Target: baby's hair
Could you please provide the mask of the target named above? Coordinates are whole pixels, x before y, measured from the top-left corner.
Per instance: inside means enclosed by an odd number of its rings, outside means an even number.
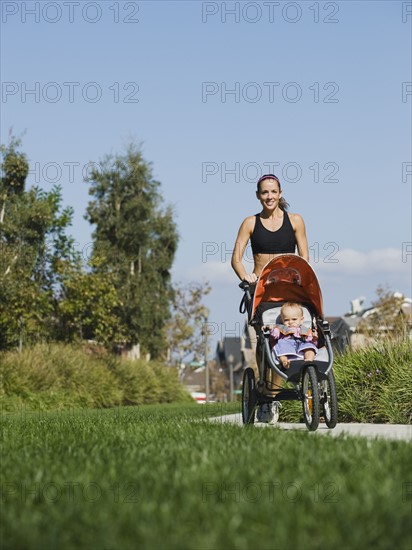
[[[260,183],[266,179],[270,179],[275,180],[278,184],[280,193],[282,189],[280,181],[278,177],[273,174],[267,174],[262,176],[261,176],[257,182],[257,193],[260,193]],[[289,205],[286,200],[282,197],[281,197],[279,201],[279,206],[283,211],[287,211]]]
[[[281,308],[281,316],[283,320],[283,315],[284,309],[288,308],[296,308],[300,311],[300,315],[302,316],[304,315],[302,306],[298,303],[294,302],[287,302],[283,304]]]

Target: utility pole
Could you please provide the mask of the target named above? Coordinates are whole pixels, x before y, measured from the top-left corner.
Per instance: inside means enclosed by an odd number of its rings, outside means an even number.
[[[205,383],[206,403],[208,403],[209,402],[210,390],[209,371],[208,356],[208,317],[206,317],[204,328],[204,339],[205,343],[204,350],[205,375]]]
[[[234,357],[231,353],[228,357],[229,368],[230,384],[230,396],[229,400],[233,402],[234,394],[234,386],[233,369]]]

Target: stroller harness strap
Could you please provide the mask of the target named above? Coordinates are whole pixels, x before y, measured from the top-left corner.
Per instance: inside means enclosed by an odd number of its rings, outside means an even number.
[[[304,325],[300,325],[299,327],[288,327],[285,325],[277,323],[270,332],[270,336],[276,341],[279,340],[281,335],[286,338],[292,338],[296,340],[300,340],[302,342],[313,342],[313,344],[317,344],[317,338],[315,338],[311,328]]]
[[[286,211],[284,211],[283,225],[276,231],[267,230],[263,225],[259,214],[255,214],[255,225],[250,240],[253,254],[272,254],[295,253],[296,243],[297,245],[294,231],[288,215]]]
[[[292,336],[299,339],[302,338],[309,341],[313,340],[312,335],[312,330],[308,327],[303,326],[297,327],[289,327],[285,325],[281,324],[276,324],[273,328],[270,334],[275,338],[278,339],[280,334],[287,336]]]

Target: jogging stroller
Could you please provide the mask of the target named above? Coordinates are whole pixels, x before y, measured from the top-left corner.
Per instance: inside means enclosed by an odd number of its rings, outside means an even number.
[[[333,355],[330,330],[328,322],[324,320],[322,295],[317,276],[307,261],[294,254],[283,254],[274,258],[266,264],[254,288],[253,298],[249,283],[244,281],[239,286],[244,292],[239,312],[248,314],[248,322],[256,331],[256,358],[258,373],[257,380],[253,368],[247,367],[244,372],[242,391],[242,418],[244,424],[254,424],[256,408],[262,404],[286,400],[301,400],[304,419],[308,429],[313,432],[318,428],[321,413],[328,428],[334,428],[337,423],[337,400],[335,382],[333,371]],[[286,302],[297,302],[302,305],[304,316],[304,323],[318,330],[318,351],[314,360],[306,363],[303,359],[291,359],[289,368],[285,369],[270,346],[270,327],[280,322],[281,305]],[[276,374],[289,383],[284,389],[272,383],[272,373]]]

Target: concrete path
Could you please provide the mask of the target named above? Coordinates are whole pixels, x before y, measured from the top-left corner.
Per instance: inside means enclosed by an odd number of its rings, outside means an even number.
[[[343,434],[373,438],[379,437],[394,440],[401,440],[412,441],[412,425],[378,424],[344,423],[339,424],[333,429],[328,429],[326,425],[321,423],[316,432],[308,432],[311,433],[325,435],[335,437]],[[280,422],[275,426],[263,423],[255,423],[254,427],[274,428],[276,427],[285,430],[295,430],[308,431],[305,424],[299,423],[286,423]],[[214,422],[227,422],[231,423],[242,424],[242,418],[241,413],[220,416],[209,419]]]

